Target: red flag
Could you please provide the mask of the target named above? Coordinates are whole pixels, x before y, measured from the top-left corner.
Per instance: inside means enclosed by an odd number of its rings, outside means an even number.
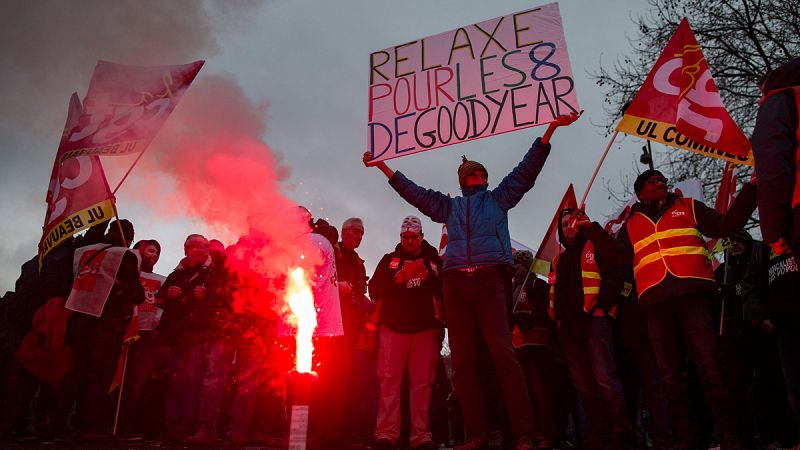
[[[741,164],[753,165],[749,141],[729,115],[724,106],[704,56],[690,28],[688,21],[684,18],[671,38],[617,126],[617,130],[668,145]]]
[[[633,196],[608,220],[604,226],[605,231],[609,233],[610,235],[615,236],[619,233],[622,227],[626,222],[630,214],[632,208],[638,201],[638,197]]]
[[[118,359],[117,370],[107,393],[111,393],[121,385],[126,372],[125,367],[128,350],[133,343],[140,338],[139,333],[139,328],[138,315],[134,314],[123,341],[122,347],[122,351]]]
[[[737,174],[736,166],[729,162],[725,166],[721,180],[717,198],[715,202],[715,210],[723,214],[727,213],[735,198]],[[707,242],[706,246],[712,256],[723,252],[731,246],[730,239],[725,238],[723,239],[712,239]],[[714,271],[718,268],[720,264],[716,257],[712,257],[711,261]]]
[[[100,60],[96,65],[84,103],[84,112],[80,117],[76,126],[72,127],[63,146],[62,159],[85,155],[120,155],[142,152],[147,147],[198,73],[205,61],[199,61],[179,66],[155,66],[149,67],[127,66]]]
[[[439,256],[443,258],[445,254],[448,240],[448,236],[446,226],[444,223],[442,226],[442,232],[440,241],[439,246]]]
[[[721,213],[726,214],[734,199],[735,199],[736,189],[737,171],[736,166],[728,161],[725,166],[715,205],[715,210]]]
[[[82,114],[81,104],[74,92],[71,97],[65,128],[51,174],[51,179],[46,200],[48,204],[44,226],[44,232],[39,245],[39,254],[40,260],[53,248],[76,233],[110,219],[113,214],[112,196],[99,158],[95,155],[79,157],[63,160],[64,147],[69,131],[75,127]]]
[[[547,278],[552,260],[557,256],[561,248],[557,238],[557,230],[560,211],[567,208],[577,208],[577,202],[572,184],[570,184],[563,197],[539,248],[536,254],[530,270],[535,273]]]
[[[37,310],[33,318],[31,328],[16,351],[15,356],[22,366],[32,374],[46,381],[52,386],[56,386],[69,372],[72,362],[72,355],[70,349],[65,343],[67,324],[71,312],[64,307],[66,298],[54,297]]]

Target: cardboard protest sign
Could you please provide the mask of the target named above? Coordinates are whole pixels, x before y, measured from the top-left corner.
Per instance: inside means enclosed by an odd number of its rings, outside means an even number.
[[[754,165],[749,141],[729,115],[724,106],[702,51],[690,29],[688,21],[684,18],[656,62],[617,126],[617,130],[646,139],[739,164]]]
[[[374,162],[552,122],[555,117],[579,111],[558,4],[551,4],[469,25],[374,52],[370,56],[369,99],[367,134],[367,148]]]
[[[75,127],[71,129],[60,153],[62,161],[76,156],[97,155],[113,156],[142,152],[154,137],[200,70],[205,61],[197,61],[189,64],[173,66],[127,66],[100,60],[96,66],[83,105],[84,111]]]

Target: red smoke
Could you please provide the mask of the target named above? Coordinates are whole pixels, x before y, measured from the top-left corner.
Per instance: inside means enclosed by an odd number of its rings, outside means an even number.
[[[288,176],[288,170],[277,161],[273,152],[261,139],[266,130],[266,104],[253,104],[231,77],[217,75],[205,76],[201,75],[182,100],[149,151],[156,166],[139,171],[139,176],[153,169],[169,176],[174,182],[174,194],[167,204],[173,214],[196,218],[207,224],[212,234],[207,238],[217,238],[232,245],[228,247],[226,265],[233,281],[234,310],[251,319],[253,330],[262,333],[288,310],[283,301],[283,289],[286,276],[291,268],[299,266],[311,274],[318,258],[316,251],[305,255],[308,226],[298,206],[283,194],[281,184]],[[154,182],[150,191],[164,188]]]

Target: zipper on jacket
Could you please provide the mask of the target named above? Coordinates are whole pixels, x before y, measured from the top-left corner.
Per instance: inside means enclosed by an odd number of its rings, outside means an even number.
[[[471,265],[471,261],[470,236],[471,232],[470,227],[470,214],[471,196],[467,197],[466,222],[466,249],[467,265]]]

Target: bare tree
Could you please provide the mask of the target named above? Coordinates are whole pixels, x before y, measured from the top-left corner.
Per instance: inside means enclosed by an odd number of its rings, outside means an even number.
[[[631,39],[632,53],[590,75],[605,92],[605,108],[608,119],[606,126],[613,127],[621,116],[622,107],[634,96],[683,17],[687,17],[694,33],[702,49],[723,100],[732,118],[748,136],[752,133],[760,96],[758,81],[762,75],[786,61],[800,54],[800,0],[648,0],[649,6],[648,12],[633,19],[638,29],[638,36]],[[706,198],[715,198],[724,162],[680,149],[670,148],[667,155],[659,155],[657,168],[674,180],[698,178],[704,182]]]

